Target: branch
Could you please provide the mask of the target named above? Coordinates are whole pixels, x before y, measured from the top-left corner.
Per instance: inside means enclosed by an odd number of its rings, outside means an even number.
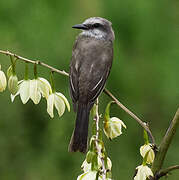
[[[172,140],[178,126],[179,122],[179,107],[178,109],[165,135],[162,140],[157,153],[153,164],[152,166],[152,170],[155,175],[159,170],[160,170],[162,166],[167,152]]]
[[[99,100],[97,97],[96,104],[96,110],[95,114],[96,112],[94,119],[96,123],[96,137],[98,140],[99,136],[99,118],[100,120],[99,111]]]
[[[128,109],[121,103],[118,100],[109,90],[105,89],[104,90],[104,91],[109,97],[115,101],[117,105],[121,108],[128,114],[138,122],[148,133],[151,139],[153,144],[155,145],[155,140],[148,126],[133,113]],[[63,75],[68,76],[69,76],[69,74],[63,70],[62,71],[55,68],[38,60],[34,61],[36,60],[31,60],[20,56],[12,53],[8,51],[6,51],[0,50],[0,53],[3,54],[15,57],[16,58],[25,62],[31,63],[34,64],[36,63],[37,64],[47,68],[50,69],[50,70]]]
[[[162,177],[167,175],[169,172],[174,170],[179,169],[179,165],[174,165],[176,166],[171,166],[165,169],[159,171],[155,176],[155,178],[156,180]]]
[[[108,96],[114,100],[117,105],[121,108],[134,119],[147,131],[151,139],[153,145],[154,144],[155,146],[155,140],[148,126],[149,125],[145,125],[147,124],[145,123],[140,119],[133,113],[121,103],[118,101],[118,100],[109,90],[105,89],[104,90],[104,91]]]
[[[100,131],[99,126],[99,122],[100,118],[99,114],[98,110],[99,112],[99,101],[97,97],[96,104],[96,109],[95,107],[96,113],[94,119],[94,120],[96,124],[96,138],[95,142],[97,150],[98,155],[101,160],[102,164],[102,179],[105,180],[106,180],[106,176],[107,170],[105,167],[105,164],[104,159],[102,155],[101,148],[98,143],[99,139],[99,129]]]
[[[69,76],[69,74],[63,70],[63,71],[57,69],[49,65],[38,60],[34,61],[36,60],[31,60],[20,56],[12,53],[8,51],[6,51],[0,50],[0,53],[3,54],[15,57],[16,58],[25,62],[26,62],[39,65],[43,66],[49,69],[54,72],[56,72],[63,75],[68,76]]]

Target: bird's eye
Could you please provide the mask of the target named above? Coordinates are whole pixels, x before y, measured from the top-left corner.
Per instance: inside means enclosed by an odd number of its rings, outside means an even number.
[[[93,27],[96,28],[100,27],[100,23],[97,23],[93,24]]]

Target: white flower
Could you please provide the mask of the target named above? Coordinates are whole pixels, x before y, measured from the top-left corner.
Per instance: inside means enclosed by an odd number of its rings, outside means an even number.
[[[18,79],[16,75],[12,75],[9,77],[8,84],[8,88],[11,93],[11,94],[15,95],[17,92],[19,87],[18,86]]]
[[[20,98],[21,98],[23,104],[26,104],[29,99],[33,99],[31,100],[36,104],[40,103],[41,95],[42,93],[42,96],[47,98],[48,97],[50,92],[51,92],[51,88],[49,83],[46,79],[42,78],[36,78],[38,79],[28,80],[22,80],[18,82],[19,88],[18,92],[14,95],[11,94],[11,99],[13,103],[15,97],[20,94]]]
[[[30,80],[30,96],[32,100],[34,103],[34,104],[38,104],[40,101],[41,97],[41,93],[39,83],[39,79],[38,78],[36,79]]]
[[[91,163],[88,163],[86,159],[85,159],[82,164],[81,167],[85,173],[86,172],[87,172],[91,170]]]
[[[82,174],[79,176],[78,176],[77,180],[96,180],[97,171],[90,171],[86,172]]]
[[[42,94],[42,96],[47,98],[48,97],[50,92],[51,92],[51,88],[49,83],[46,79],[38,77],[37,79],[34,79],[30,81],[30,97],[34,103],[34,104],[38,104],[40,102],[41,96]]]
[[[50,84],[46,79],[39,77],[38,76],[39,89],[43,97],[45,97],[47,99],[50,93],[51,95],[52,92],[51,85]]]
[[[135,177],[134,176],[134,180],[145,180],[151,176],[153,176],[153,174],[151,170],[148,166],[144,165],[140,165],[142,166],[139,166],[135,169],[137,169],[137,173]]]
[[[91,170],[91,163],[88,163],[86,159],[85,159],[81,166],[81,167],[85,173],[86,172],[87,172]],[[112,163],[109,157],[107,157],[107,169],[110,170],[111,170],[112,166]],[[100,158],[98,155],[98,168],[99,170],[102,166],[102,163]]]
[[[54,116],[54,112],[53,114],[54,105],[56,109],[57,109],[59,117],[60,116],[62,116],[65,110],[65,104],[67,107],[68,111],[70,111],[70,106],[68,101],[65,96],[61,93],[57,92],[53,92],[55,93],[52,93],[48,96],[47,101],[47,111],[48,113],[51,117],[52,119]]]
[[[11,94],[11,101],[13,102],[16,96],[20,94],[20,97],[24,105],[29,99],[30,97],[30,80],[22,80],[18,82],[19,89],[15,95]]]
[[[152,148],[152,145],[150,144],[146,144],[140,147],[140,153],[143,158],[145,157],[146,153],[148,153],[147,157],[147,161],[145,161],[149,164],[153,163],[155,156],[155,154]]]
[[[6,77],[4,72],[0,70],[0,92],[2,92],[6,89],[7,83]],[[1,70],[1,66],[0,68]]]
[[[77,180],[96,180],[97,171],[87,171],[89,172],[85,172],[77,177]],[[102,176],[100,176],[99,175],[98,180],[103,180]],[[110,178],[105,178],[105,180],[113,180]]]
[[[104,132],[106,136],[110,139],[112,139],[116,137],[121,135],[122,133],[122,125],[125,129],[126,127],[126,126],[120,119],[116,117],[113,117],[108,120],[105,120],[104,125]]]

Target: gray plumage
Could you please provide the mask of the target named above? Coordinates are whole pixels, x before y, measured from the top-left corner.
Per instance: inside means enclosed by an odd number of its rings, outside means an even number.
[[[74,131],[71,140],[69,147],[69,151],[72,152],[80,151],[81,152],[86,152],[87,148],[88,124],[90,111],[96,99],[102,91],[111,68],[113,57],[113,46],[114,34],[111,25],[109,21],[103,18],[97,17],[87,19],[84,23],[79,25],[75,25],[74,28],[82,29],[84,31],[79,34],[73,48],[71,61],[70,66],[70,92],[72,99],[74,110],[77,114],[76,122]]]

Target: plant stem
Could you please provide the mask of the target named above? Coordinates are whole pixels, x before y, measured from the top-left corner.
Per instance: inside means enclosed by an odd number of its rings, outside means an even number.
[[[162,166],[167,152],[172,140],[178,126],[179,122],[179,107],[172,121],[171,122],[169,127],[165,135],[162,140],[157,153],[152,166],[152,170],[155,175],[159,170],[160,170]]]
[[[165,169],[161,170],[156,174],[155,179],[158,179],[164,176],[165,176],[170,172],[174,170],[179,169],[179,165],[173,165],[175,166],[171,166]]]
[[[25,66],[25,70],[24,79],[27,80],[28,80],[28,63],[26,61]]]
[[[20,56],[12,53],[8,51],[6,51],[0,50],[0,53],[3,54],[7,55],[12,56],[20,60],[34,64],[40,65],[45,67],[51,70],[52,71],[53,71],[66,76],[69,76],[68,73],[63,70],[63,71],[57,69],[47,64],[37,60],[35,61],[36,60],[31,60]]]
[[[50,73],[50,82],[52,89],[52,93],[55,93],[55,85],[53,72],[52,70]]]
[[[96,104],[96,114],[94,118],[94,120],[96,123],[96,138],[95,142],[97,150],[97,153],[100,159],[101,159],[102,165],[102,179],[105,180],[106,180],[106,175],[107,171],[105,166],[104,157],[102,155],[101,149],[98,143],[99,139],[99,130],[100,132],[99,123],[100,118],[99,113],[99,100],[97,97]]]
[[[121,103],[119,101],[109,90],[105,89],[104,90],[104,91],[109,97],[115,101],[117,105],[121,108],[134,119],[147,131],[151,139],[153,144],[155,145],[155,140],[148,126],[148,125],[141,120],[133,113],[128,109]],[[14,57],[17,59],[22,60],[22,61],[34,64],[40,65],[49,69],[53,72],[54,72],[58,73],[62,75],[69,76],[69,74],[63,70],[59,70],[49,65],[38,60],[31,60],[20,56],[15,54],[8,51],[6,51],[0,50],[0,53],[3,54]]]
[[[37,73],[37,64],[35,62],[34,67],[34,76],[36,80],[38,78]]]

